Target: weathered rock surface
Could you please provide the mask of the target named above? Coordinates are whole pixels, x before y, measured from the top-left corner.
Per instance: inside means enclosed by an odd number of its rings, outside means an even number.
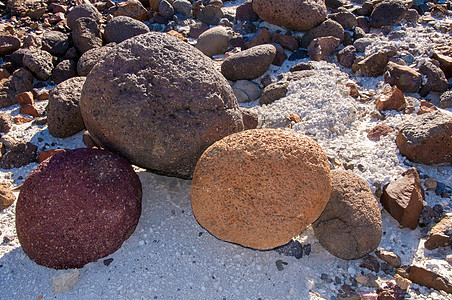
[[[236,20],[243,21],[248,21],[253,22],[258,21],[259,17],[253,9],[252,4],[253,0],[248,0],[243,3],[237,7],[236,12]]]
[[[80,105],[86,127],[92,136],[103,146],[123,155],[134,164],[163,174],[187,178],[191,177],[197,161],[206,148],[216,141],[229,134],[243,130],[242,116],[231,87],[225,79],[214,67],[210,59],[193,47],[167,34],[151,32],[128,39],[116,47],[94,67],[88,76],[83,88]]]
[[[206,24],[211,25],[218,25],[220,20],[224,16],[223,12],[220,7],[219,7],[215,5],[208,5],[204,7],[203,7],[199,13],[196,16],[200,21]]]
[[[450,246],[452,245],[452,216],[447,216],[432,228],[427,239],[424,244],[425,248],[431,250],[435,249],[439,247]]]
[[[300,31],[307,31],[325,20],[327,15],[326,6],[324,1],[316,0],[309,1],[305,0],[279,0],[275,1],[267,0],[253,0],[252,3],[253,9],[261,19],[270,23],[290,29]]]
[[[276,55],[276,47],[270,44],[262,45],[251,48],[232,55],[226,58],[221,65],[221,73],[229,80],[235,81],[238,80],[252,80],[264,74],[272,63]]]
[[[397,136],[396,142],[401,154],[413,161],[430,165],[441,164],[448,164],[452,163],[452,117],[449,116],[439,111],[435,111],[430,113],[420,115],[412,119],[401,127]]]
[[[19,168],[23,166],[27,165],[32,162],[36,161],[37,155],[37,146],[30,143],[19,143],[13,147],[4,155],[0,161],[0,168],[6,169]]]
[[[69,39],[68,35],[58,31],[49,31],[45,33],[44,34],[42,40],[42,49],[47,51],[51,54],[57,56],[63,56],[69,48],[70,42],[69,44]]]
[[[16,208],[16,227],[19,240],[25,253],[38,264],[57,269],[80,268],[86,264],[115,252],[133,232],[138,222],[141,212],[141,183],[133,169],[125,159],[108,151],[93,149],[77,149],[58,153],[42,163],[28,175],[21,189]]]
[[[352,45],[350,45],[342,49],[337,53],[337,57],[339,64],[347,68],[351,68],[356,58],[356,48]]]
[[[332,36],[328,36],[324,37],[321,37],[313,39],[307,48],[310,58],[315,61],[327,60],[335,48],[339,46],[340,42],[341,41],[337,38]]]
[[[380,198],[380,201],[383,206],[393,218],[397,220],[402,227],[407,227],[414,230],[417,226],[419,217],[422,211],[424,198],[424,192],[422,188],[418,173],[414,167],[402,173],[402,177],[391,182],[383,189],[383,193]]]
[[[32,90],[34,77],[33,77],[32,73],[25,68],[19,68],[13,72],[11,79],[11,86],[13,90],[19,93],[24,92],[26,92]]]
[[[118,5],[118,9],[116,11],[114,15],[115,17],[122,16],[126,16],[142,21],[146,21],[149,19],[148,12],[146,9],[139,0],[127,0],[127,1],[119,3]]]
[[[16,37],[4,34],[0,34],[0,56],[6,55],[12,53],[20,48],[20,40]]]
[[[257,128],[259,123],[259,118],[257,113],[255,110],[249,109],[242,107],[240,107],[240,109],[242,113],[244,126],[244,130],[253,129]]]
[[[67,23],[69,27],[73,30],[74,30],[76,21],[81,18],[82,18],[86,17],[92,19],[97,23],[100,19],[100,15],[99,11],[91,4],[89,3],[85,3],[75,7],[68,13],[67,18]]]
[[[327,251],[336,256],[343,259],[357,259],[367,254],[373,250],[379,245],[382,234],[382,225],[381,214],[379,210],[378,203],[365,180],[349,171],[337,170],[331,170],[332,187],[331,196],[323,212],[313,225],[314,232],[320,243]]]
[[[265,87],[263,92],[259,100],[259,104],[262,105],[266,104],[266,105],[270,104],[279,99],[286,96],[288,89],[289,82],[285,81],[279,81],[281,82],[276,82],[269,85]]]
[[[393,25],[397,22],[402,21],[404,17],[407,10],[406,6],[402,0],[385,0],[375,5],[375,6],[370,16],[369,22],[371,27],[379,28],[383,26],[389,25]]]
[[[88,74],[97,62],[101,61],[104,56],[111,50],[111,46],[107,45],[102,47],[94,48],[85,52],[80,58],[77,64],[77,72],[79,76],[84,76],[88,75]]]
[[[373,128],[367,135],[367,138],[373,141],[379,141],[382,136],[385,136],[392,132],[394,132],[394,128],[391,127],[385,124],[381,124],[383,125],[378,125]]]
[[[379,111],[390,110],[394,110],[399,111],[403,110],[406,106],[406,101],[404,95],[401,90],[394,86],[386,85],[383,89],[375,102],[376,106]]]
[[[194,214],[199,223],[217,238],[256,249],[270,249],[287,243],[295,236],[301,232],[319,216],[329,199],[331,188],[330,168],[326,155],[321,147],[310,138],[288,131],[272,129],[254,129],[228,136],[210,146],[199,160],[193,178],[191,192],[191,201]]]
[[[55,137],[64,138],[74,135],[84,129],[84,124],[79,105],[82,87],[87,77],[74,77],[61,83],[55,88],[50,93],[47,109],[47,119],[49,134]]]
[[[304,34],[301,40],[301,46],[306,49],[312,41],[316,38],[331,36],[338,38],[342,42],[344,39],[344,29],[340,24],[333,20],[328,19],[323,22],[309,30],[308,32]]]
[[[52,77],[51,75],[52,81],[56,84],[58,84],[70,78],[77,76],[77,64],[74,60],[68,59],[62,61],[56,65],[52,72]]]
[[[407,278],[413,282],[418,284],[424,286],[438,290],[442,290],[448,293],[452,293],[452,285],[447,279],[440,275],[432,271],[428,270],[423,267],[413,265],[408,268],[407,273]]]
[[[376,77],[383,75],[385,68],[388,63],[388,57],[386,53],[379,51],[368,56],[362,60],[356,63],[355,64],[352,69],[356,74],[357,76]]]
[[[244,80],[237,80],[232,86],[235,96],[236,96],[239,103],[243,103],[253,101],[259,98],[262,93],[262,89],[260,88],[258,84],[252,81]]]
[[[442,93],[440,97],[440,107],[444,109],[445,108],[452,108],[452,91],[447,91],[443,93]]]
[[[418,92],[420,88],[422,81],[421,74],[412,68],[408,66],[404,66],[390,62],[387,65],[387,69],[384,74],[384,78],[385,82],[391,85],[395,85],[403,92]]]
[[[108,43],[112,42],[119,43],[125,40],[134,36],[150,32],[149,28],[142,22],[127,16],[118,16],[109,21],[106,26],[104,36],[106,42]]]
[[[401,258],[396,254],[394,252],[383,250],[377,250],[379,251],[375,251],[376,256],[387,263],[391,266],[395,268],[399,268],[402,264]]]
[[[11,130],[12,126],[12,119],[10,114],[6,112],[0,112],[0,133],[7,133]]]
[[[205,31],[199,35],[196,47],[198,49],[206,55],[210,57],[216,55],[220,54],[224,54],[228,48],[229,44],[229,37],[228,33],[225,28],[226,27],[220,26],[216,26]]]
[[[427,79],[423,87],[425,89],[429,92],[443,92],[448,90],[449,84],[443,72],[439,67],[434,65],[431,61],[423,60],[419,66],[419,72],[424,75]]]
[[[76,20],[72,31],[72,37],[74,45],[81,54],[91,49],[102,46],[102,37],[99,24],[93,19],[85,17]]]
[[[23,65],[29,69],[39,80],[47,80],[51,75],[54,67],[53,64],[53,56],[49,52],[42,50],[38,50],[34,51],[31,51],[24,54],[23,59]]]
[[[16,197],[11,189],[10,185],[6,183],[0,183],[0,211],[5,210],[3,209],[7,208],[13,204],[16,199]]]

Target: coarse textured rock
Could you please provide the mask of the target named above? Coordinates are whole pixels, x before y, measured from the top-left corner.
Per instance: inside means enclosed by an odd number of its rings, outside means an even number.
[[[414,283],[431,288],[439,291],[440,290],[446,291],[448,293],[452,293],[452,284],[448,280],[448,279],[432,271],[428,270],[423,267],[412,265],[407,270],[407,278]]]
[[[32,73],[25,68],[19,68],[13,72],[11,79],[11,86],[13,90],[19,93],[24,92],[26,92],[32,90],[34,77],[33,77]]]
[[[259,28],[249,39],[245,46],[247,47],[245,48],[251,48],[256,46],[265,44],[269,44],[271,40],[271,35],[268,29],[266,28]]]
[[[404,19],[410,22],[417,23],[419,19],[420,16],[416,9],[411,8],[407,10],[405,14]]]
[[[272,62],[272,64],[278,66],[282,66],[282,65],[287,58],[287,56],[284,49],[281,45],[276,43],[272,43],[272,45],[274,45],[276,49],[276,54],[274,59]]]
[[[286,96],[288,89],[289,82],[285,81],[280,81],[278,82],[272,83],[269,85],[265,87],[259,100],[259,104],[262,105],[266,104],[266,105],[270,104],[279,99]]]
[[[23,92],[15,95],[18,104],[21,105],[31,104],[32,105],[34,104],[33,93],[31,92]]]
[[[314,69],[314,66],[309,62],[301,62],[297,64],[292,66],[290,69],[290,72],[295,72],[299,71],[312,70]]]
[[[217,238],[256,249],[270,249],[287,243],[301,232],[319,216],[329,199],[331,188],[331,182],[328,160],[322,148],[311,138],[288,131],[273,129],[256,129],[245,131],[228,136],[210,146],[198,161],[193,178],[191,192],[191,201],[194,214],[199,223]]]
[[[378,125],[376,126],[367,134],[367,138],[373,141],[379,141],[382,136],[385,136],[392,132],[394,132],[394,128],[385,124],[381,124],[383,125]]]
[[[308,32],[304,34],[301,40],[301,47],[307,48],[313,39],[321,37],[329,36],[333,36],[337,38],[342,42],[344,38],[344,29],[340,24],[333,20],[328,19],[323,22],[309,30]]]
[[[77,66],[77,72],[79,76],[85,76],[89,74],[89,73],[96,63],[103,59],[104,55],[105,57],[111,49],[112,47],[111,45],[107,45],[102,47],[94,48],[85,52],[80,58],[78,61]]]
[[[384,74],[385,67],[388,63],[388,55],[381,51],[379,51],[368,56],[356,64],[356,68],[355,70],[352,68],[357,76],[376,77]]]
[[[58,84],[70,78],[77,76],[77,62],[74,62],[76,61],[70,59],[66,59],[57,64],[53,70],[51,78],[52,78],[53,83]]]
[[[61,83],[51,91],[47,108],[47,119],[49,134],[55,137],[64,138],[74,135],[85,128],[79,105],[82,87],[87,77],[74,77]]]
[[[432,112],[439,109],[435,106],[435,105],[427,101],[422,99],[421,101],[420,99],[420,108],[417,114],[423,114]]]
[[[434,65],[431,61],[423,60],[418,67],[420,73],[424,75],[428,80],[424,83],[424,87],[429,91],[436,92],[444,92],[448,90],[449,84],[443,72],[438,66]]]
[[[422,188],[418,173],[415,168],[411,168],[402,173],[402,177],[390,182],[383,190],[383,193],[380,198],[380,201],[383,206],[393,218],[397,220],[402,227],[407,227],[414,230],[417,226],[419,217],[422,211],[424,198],[424,192]]]
[[[102,37],[99,24],[93,19],[85,17],[76,20],[72,31],[72,38],[74,45],[81,54],[91,49],[102,46]]]
[[[364,37],[362,38],[356,39],[353,45],[356,49],[357,52],[361,53],[365,51],[366,47],[367,47],[372,44],[374,40],[372,38]]]
[[[452,246],[452,216],[447,216],[432,228],[424,244],[426,249],[431,250],[435,249],[439,247]]]
[[[25,253],[38,264],[57,269],[80,268],[86,264],[115,252],[133,232],[138,222],[141,212],[141,199],[142,193],[140,180],[128,162],[118,155],[102,150],[85,148],[58,153],[42,163],[28,175],[21,189],[16,206],[16,227],[18,238]]]
[[[149,5],[151,9],[155,12],[158,12],[159,5],[161,0],[149,0]]]
[[[4,34],[0,34],[0,56],[3,56],[12,53],[20,48],[20,40],[16,37]]]
[[[288,28],[289,29],[300,31],[307,31],[325,20],[327,15],[325,2],[320,0],[314,0],[310,1],[306,0],[279,0],[275,1],[267,0],[253,0],[252,5],[253,9],[261,19],[269,23]]]
[[[385,0],[375,5],[370,16],[370,26],[375,28],[379,28],[383,26],[390,25],[390,26],[394,25],[398,22],[402,21],[404,17],[407,10],[406,6],[402,0]]]
[[[251,109],[243,108],[245,107],[240,107],[241,112],[242,112],[244,127],[245,130],[252,129],[254,129],[258,127],[259,121],[258,115],[256,111]]]
[[[12,126],[12,119],[10,114],[6,112],[0,112],[0,132],[3,133],[7,133],[11,130]]]
[[[363,16],[359,16],[358,18],[357,16],[357,26],[362,29],[364,33],[369,33],[370,31],[370,26],[368,20],[368,18]]]
[[[435,112],[420,115],[407,121],[400,129],[396,139],[396,143],[399,149],[401,154],[405,156],[412,161],[430,165],[441,164],[448,164],[452,163],[452,117],[449,116],[439,111],[433,111]]]
[[[401,259],[398,255],[393,252],[384,250],[378,250],[376,251],[375,252],[376,256],[387,263],[391,266],[395,268],[397,268],[401,267],[402,263]]]
[[[316,61],[327,60],[328,58],[332,53],[335,48],[339,46],[340,42],[341,41],[337,38],[332,36],[328,36],[324,37],[321,37],[313,39],[309,45],[307,49],[311,60]]]
[[[283,34],[276,32],[272,34],[271,41],[272,43],[276,43],[280,45],[284,48],[293,52],[294,51],[299,48],[299,43],[298,39],[294,36],[286,34]]]
[[[38,111],[34,105],[30,104],[25,104],[27,105],[22,105],[19,110],[20,115],[21,114],[24,114],[29,115],[35,117],[40,117],[41,114]]]
[[[205,31],[199,35],[196,47],[198,49],[206,55],[210,57],[216,55],[220,54],[224,54],[228,48],[229,44],[229,35],[225,27],[221,26],[216,26]]]
[[[23,65],[29,69],[38,79],[44,81],[48,79],[51,75],[54,67],[53,64],[53,56],[48,52],[44,50],[37,50],[35,51],[31,51],[24,54],[23,59]]]
[[[149,19],[148,12],[146,9],[139,0],[129,0],[120,3],[117,5],[117,9],[114,15],[115,17],[122,16],[126,16],[142,21],[146,21]]]
[[[173,7],[171,3],[170,2],[166,0],[161,0],[159,6],[159,15],[160,15],[166,19],[169,20],[171,20],[175,12]]]
[[[339,23],[344,29],[345,30],[354,30],[352,29],[358,26],[358,25],[356,17],[354,14],[348,11],[341,11],[336,13],[329,15],[329,18]]]
[[[150,32],[150,29],[142,22],[127,16],[119,16],[110,20],[105,27],[104,38],[107,43],[114,42],[119,43],[125,40],[134,36]]]
[[[19,143],[13,147],[3,156],[0,162],[0,168],[6,169],[19,168],[23,166],[27,165],[32,162],[36,161],[37,155],[37,146],[34,145],[28,142],[29,143]]]
[[[14,63],[18,67],[23,67],[23,62],[22,64],[23,58],[23,56],[32,50],[28,49],[20,48],[22,49],[19,49],[10,54],[10,61]]]
[[[443,93],[442,93],[440,97],[440,107],[444,109],[447,108],[452,108],[452,91],[447,91]]]
[[[209,25],[218,25],[220,20],[224,15],[222,10],[220,7],[213,5],[208,5],[204,7],[203,7],[200,12],[196,15],[197,19],[198,19],[202,22]]]
[[[185,17],[187,17],[187,18],[192,16],[192,4],[187,0],[175,0],[172,5],[176,13],[180,13],[181,14]]]
[[[1,211],[7,208],[13,204],[16,199],[16,197],[11,189],[10,185],[6,183],[0,183],[0,211]]]
[[[195,23],[190,25],[189,36],[196,39],[204,32],[209,29],[209,25],[206,24],[201,22],[197,22]]]
[[[412,92],[418,92],[421,86],[422,80],[421,74],[412,68],[408,66],[404,66],[391,62],[387,63],[387,69],[384,74],[384,78],[385,82],[391,85],[395,85],[403,92],[411,93]]]
[[[390,110],[394,110],[399,111],[403,110],[406,106],[406,101],[404,95],[401,90],[396,87],[398,86],[391,86],[387,84],[383,89],[379,95],[375,103],[377,108],[379,111]]]
[[[378,273],[380,270],[381,265],[380,264],[376,257],[373,256],[369,254],[368,254],[364,256],[359,266],[370,270],[376,273]]]
[[[206,148],[216,141],[227,135],[243,130],[242,116],[231,87],[224,77],[214,67],[212,61],[198,50],[184,42],[167,34],[152,32],[128,39],[116,47],[94,67],[88,76],[83,88],[80,105],[86,127],[95,140],[105,147],[121,154],[134,164],[163,174],[187,178],[191,177],[197,161]]]
[[[330,253],[340,258],[349,260],[353,259],[357,259],[367,254],[379,245],[382,234],[382,220],[377,201],[365,180],[349,171],[337,170],[331,170],[332,187],[330,199],[324,210],[318,219],[314,222],[313,227],[316,236],[322,246]]]
[[[262,89],[260,88],[258,84],[252,81],[244,80],[237,80],[232,86],[233,90],[238,102],[240,103],[244,103],[256,100],[260,97],[262,93]]]
[[[337,54],[338,63],[347,68],[351,68],[356,58],[356,51],[357,53],[355,46],[351,45],[350,45],[340,50]]]
[[[76,21],[81,18],[86,18],[84,17],[90,18],[97,22],[99,21],[101,16],[98,10],[90,3],[85,3],[80,5],[76,6],[68,13],[67,18],[67,24],[70,29],[74,30]]]
[[[251,48],[232,55],[226,58],[221,65],[221,73],[229,80],[233,81],[246,79],[251,80],[263,75],[267,70],[273,61],[276,55],[276,47],[270,44],[262,45]]]
[[[440,63],[440,67],[443,71],[446,77],[447,78],[448,78],[452,77],[452,57],[438,53],[435,52],[432,57],[432,58],[436,60]]]
[[[69,48],[70,42],[69,44],[69,39],[68,35],[58,31],[49,31],[44,33],[42,40],[42,49],[47,51],[51,54],[57,56],[63,56]]]
[[[245,2],[240,5],[236,8],[236,20],[243,21],[248,21],[253,22],[258,21],[259,17],[253,9],[252,4],[252,0],[246,0]]]

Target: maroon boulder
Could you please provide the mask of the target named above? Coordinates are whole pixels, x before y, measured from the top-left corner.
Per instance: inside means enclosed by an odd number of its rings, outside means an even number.
[[[398,221],[402,227],[407,227],[414,230],[418,224],[418,220],[423,208],[424,192],[422,188],[418,173],[415,168],[411,168],[402,173],[402,177],[391,182],[384,188],[383,193],[380,198],[380,202],[390,215]]]
[[[122,157],[107,151],[95,149],[77,149],[58,153],[43,162],[28,175],[22,187],[16,206],[16,227],[19,240],[24,251],[32,260],[41,265],[56,269],[79,268],[90,262],[95,261],[116,251],[133,232],[138,222],[141,211],[141,183],[130,164]]]

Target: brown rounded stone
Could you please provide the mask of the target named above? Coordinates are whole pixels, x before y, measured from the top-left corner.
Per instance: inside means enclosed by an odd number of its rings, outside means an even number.
[[[93,149],[77,149],[58,153],[43,162],[28,175],[21,189],[16,208],[16,227],[18,238],[25,253],[38,264],[57,269],[80,268],[86,264],[115,252],[133,232],[138,222],[141,211],[141,183],[131,166],[124,158],[108,151]]]
[[[372,251],[379,245],[382,234],[382,221],[378,203],[365,180],[350,171],[336,170],[331,171],[332,187],[331,196],[327,205],[321,215],[313,225],[314,231],[321,245],[329,252],[335,256],[347,260],[360,258]]]
[[[330,169],[327,157],[322,148],[311,138],[289,131],[273,129],[254,129],[230,135],[215,143],[206,150],[199,160],[194,173],[191,192],[191,201],[194,214],[199,223],[215,236],[220,239],[256,249],[269,249],[288,243],[292,238],[300,233],[320,215],[329,199],[331,188]]]

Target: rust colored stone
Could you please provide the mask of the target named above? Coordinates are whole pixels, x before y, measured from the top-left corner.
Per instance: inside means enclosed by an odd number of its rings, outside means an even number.
[[[179,40],[185,41],[187,40],[185,36],[181,33],[178,32],[174,30],[169,30],[171,31],[165,32],[168,34],[175,37],[181,39]]]
[[[442,290],[448,293],[452,293],[452,284],[445,278],[440,275],[433,272],[422,267],[416,266],[410,266],[407,271],[407,278],[414,283],[431,288],[438,290]]]
[[[33,120],[22,116],[15,116],[17,117],[13,117],[13,120],[15,124],[20,125],[27,123],[32,121]]]
[[[16,199],[16,197],[12,191],[12,190],[9,184],[5,183],[0,183],[0,211],[1,211],[8,207],[12,205]]]
[[[379,111],[388,110],[393,110],[400,111],[404,109],[406,105],[405,97],[402,91],[396,86],[390,87],[392,86],[387,85],[383,90],[381,95],[379,97],[376,102],[376,106]]]
[[[40,151],[38,157],[37,162],[40,163],[44,161],[50,157],[51,157],[57,153],[66,151],[63,149],[55,149],[51,150],[45,151]]]
[[[357,98],[359,97],[359,93],[357,85],[353,82],[349,82],[345,84],[345,86],[350,88],[349,96],[350,95],[352,97]]]
[[[420,102],[420,109],[418,113],[418,115],[429,113],[439,109],[436,106],[425,100],[421,99]]]
[[[418,224],[418,220],[423,208],[424,192],[421,186],[421,182],[417,171],[415,168],[411,168],[402,173],[402,177],[389,183],[384,189],[380,201],[383,206],[388,212],[393,217],[397,220],[402,227],[407,227],[414,230]]]
[[[285,34],[280,34],[282,33],[275,32],[272,36],[271,41],[272,43],[276,43],[280,45],[284,48],[293,52],[299,48],[299,43],[298,39],[294,36]]]
[[[432,228],[427,239],[424,244],[425,248],[432,250],[441,247],[446,246],[450,246],[452,242],[452,216],[447,216]]]
[[[39,117],[40,115],[36,108],[32,105],[31,104],[27,104],[22,106],[21,106],[19,110],[19,113],[29,115],[35,117]]]
[[[11,75],[6,69],[2,68],[0,68],[0,80],[3,79],[9,78],[10,74]]]
[[[258,29],[254,35],[253,35],[248,43],[246,43],[246,48],[251,48],[255,46],[266,44],[270,43],[271,38],[270,37],[270,33],[268,29],[266,28],[262,28]]]
[[[194,214],[200,224],[219,239],[258,249],[269,249],[288,243],[292,238],[300,233],[320,215],[329,199],[331,190],[331,183],[329,162],[323,149],[311,138],[289,131],[273,129],[253,129],[230,135],[215,143],[206,150],[198,162],[193,177],[191,192],[191,201]]]
[[[20,93],[15,95],[17,96],[15,96],[18,102],[18,104],[23,105],[32,105],[34,104],[33,97],[33,93],[31,92],[24,92]]]
[[[289,120],[294,122],[296,123],[300,123],[302,121],[299,115],[292,113],[291,113],[288,118]]]
[[[402,264],[401,259],[398,255],[393,252],[384,250],[377,250],[379,251],[375,251],[376,256],[390,265],[395,268],[397,268],[401,267]]]
[[[367,138],[373,141],[379,141],[382,136],[385,136],[392,132],[394,132],[394,128],[391,127],[385,124],[381,125],[378,125],[373,128],[367,135]]]

